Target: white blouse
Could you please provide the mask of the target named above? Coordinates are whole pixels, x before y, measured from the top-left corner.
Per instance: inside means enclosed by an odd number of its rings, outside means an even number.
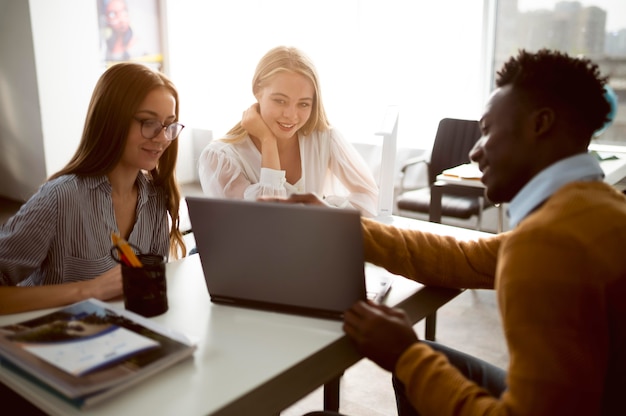
[[[204,193],[209,196],[219,198],[239,198],[253,200],[263,196],[282,197],[295,193],[314,193],[323,198],[329,205],[337,207],[351,207],[359,209],[364,216],[377,216],[378,188],[370,170],[361,156],[351,144],[345,140],[337,130],[332,129],[325,131],[315,131],[308,136],[298,135],[302,165],[302,177],[293,185],[286,181],[284,170],[275,170],[261,167],[261,154],[249,136],[235,143],[229,143],[219,140],[209,143],[202,152],[199,159],[199,176]]]

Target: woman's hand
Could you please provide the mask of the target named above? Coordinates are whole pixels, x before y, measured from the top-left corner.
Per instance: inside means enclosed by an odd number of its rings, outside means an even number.
[[[251,137],[255,143],[262,155],[261,162],[261,167],[277,170],[281,170],[281,165],[278,147],[277,139],[271,131],[260,115],[259,104],[255,103],[243,113],[241,124]]]
[[[247,131],[250,136],[254,136],[260,141],[262,145],[268,142],[275,142],[276,138],[271,131],[260,115],[259,104],[255,103],[243,112],[241,123],[242,127]]]
[[[104,273],[92,279],[76,282],[52,285],[32,286],[21,287],[17,286],[0,286],[0,315],[18,313],[34,310],[63,306],[93,297],[104,301],[113,299],[123,296],[121,265],[117,265]]]
[[[102,300],[109,300],[123,295],[123,290],[121,268],[120,264],[102,274],[88,281],[83,282],[88,286],[87,291],[89,295],[88,297],[93,297]]]

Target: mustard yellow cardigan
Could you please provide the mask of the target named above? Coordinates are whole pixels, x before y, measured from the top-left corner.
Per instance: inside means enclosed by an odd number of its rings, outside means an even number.
[[[565,186],[519,224],[514,230],[477,241],[462,242],[455,239],[413,230],[400,229],[363,218],[366,260],[427,285],[466,288],[495,288],[510,357],[507,373],[508,390],[499,398],[490,396],[486,391],[463,377],[442,355],[419,342],[410,347],[399,359],[394,373],[405,385],[409,399],[422,416],[463,415],[601,415],[626,414],[626,402],[620,398],[626,395],[626,201],[625,196],[603,182],[577,182]]]

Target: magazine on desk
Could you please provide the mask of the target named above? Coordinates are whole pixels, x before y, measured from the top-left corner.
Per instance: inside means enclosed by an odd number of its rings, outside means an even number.
[[[186,338],[134,313],[117,308],[95,299],[89,299],[34,319],[0,327],[0,361],[2,365],[13,369],[42,384],[48,389],[54,391],[80,408],[88,408],[122,391],[144,379],[192,355],[196,348]]]

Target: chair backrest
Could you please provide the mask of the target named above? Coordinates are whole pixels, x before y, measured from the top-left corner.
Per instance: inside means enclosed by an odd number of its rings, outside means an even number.
[[[481,136],[478,120],[468,120],[445,118],[440,121],[434,142],[429,167],[429,184],[435,183],[437,176],[444,170],[465,163],[469,163],[469,152]]]

